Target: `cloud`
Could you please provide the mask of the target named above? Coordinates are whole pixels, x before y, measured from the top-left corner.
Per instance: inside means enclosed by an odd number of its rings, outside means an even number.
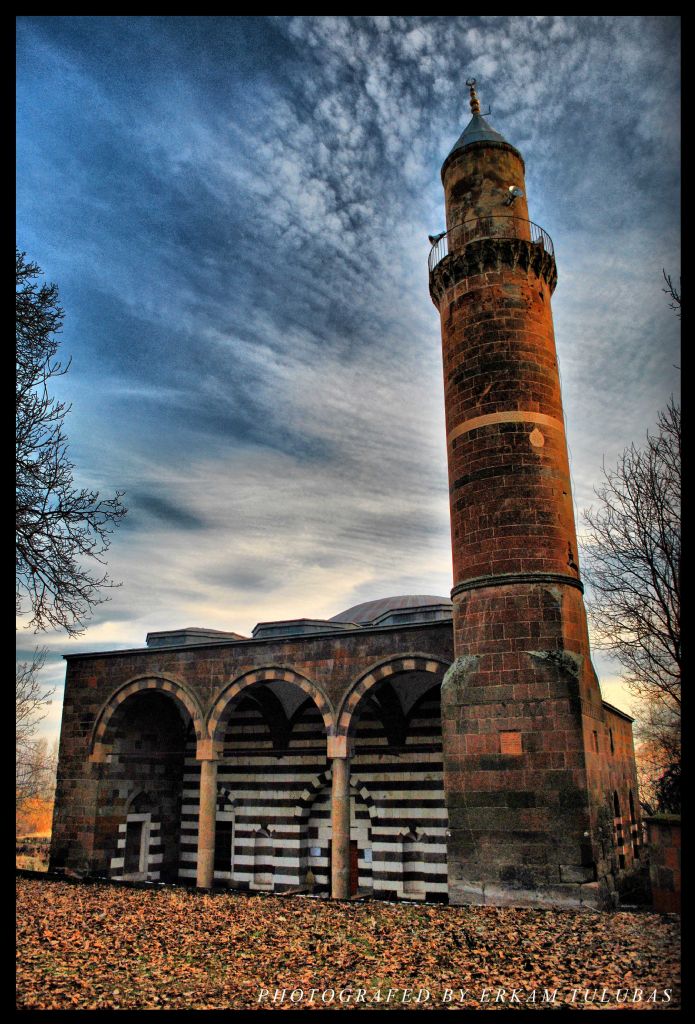
[[[129,508],[126,523],[129,529],[134,529],[133,519],[137,527],[138,520],[142,521],[143,517],[142,513],[149,514],[175,528],[186,530],[202,530],[206,524],[204,519],[184,509],[163,497],[139,491],[130,491],[129,496]]]
[[[448,593],[451,565],[439,321],[427,291],[427,235],[445,223],[439,167],[470,116],[465,78],[475,76],[490,123],[523,152],[531,216],[554,237],[560,277],[553,305],[576,508],[587,505],[602,465],[643,434],[678,383],[677,324],[661,291],[661,268],[679,277],[678,202],[678,19],[667,17],[381,17],[203,18],[179,19],[24,17],[18,21],[18,230],[29,253],[59,285],[67,314],[62,346],[74,359],[59,394],[74,403],[67,425],[80,485],[126,489],[131,519],[113,538],[108,571],[124,583],[99,610],[82,639],[49,638],[57,651],[141,645],[147,630],[192,624],[248,632],[258,620],[331,615],[360,600],[397,592]]]

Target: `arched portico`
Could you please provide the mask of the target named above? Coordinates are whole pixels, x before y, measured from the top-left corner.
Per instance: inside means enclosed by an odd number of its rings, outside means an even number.
[[[312,779],[301,795],[294,809],[294,815],[299,824],[302,841],[302,875],[311,871],[319,892],[325,890],[332,894],[331,867],[337,845],[334,838],[335,809],[333,799],[333,770],[329,768]],[[349,779],[348,799],[351,806],[351,815],[344,827],[350,831],[345,840],[349,843],[348,869],[349,894],[371,890],[372,830],[376,820],[377,809],[368,790],[363,786],[360,779],[353,775]]]

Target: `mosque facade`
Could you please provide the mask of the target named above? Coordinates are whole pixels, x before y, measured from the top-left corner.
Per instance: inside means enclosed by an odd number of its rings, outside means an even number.
[[[641,831],[631,718],[603,701],[591,660],[581,581],[551,308],[557,272],[551,239],[528,218],[522,155],[483,119],[471,81],[471,121],[442,165],[447,231],[431,238],[430,292],[441,319],[454,578],[452,596],[400,595],[360,604],[330,618],[258,623],[250,637],[194,627],[148,634],[145,648],[68,655],[51,855],[51,869],[121,880],[163,882],[250,891],[312,892],[343,899],[363,896],[470,904],[602,906],[615,902],[622,881],[641,866]]]

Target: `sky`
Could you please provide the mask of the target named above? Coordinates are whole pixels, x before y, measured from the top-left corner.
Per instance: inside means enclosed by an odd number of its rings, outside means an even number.
[[[77,484],[109,496],[121,489],[129,511],[108,551],[108,572],[118,583],[78,638],[18,629],[18,657],[25,660],[39,641],[50,649],[42,680],[56,691],[40,732],[53,739],[59,728],[66,653],[141,647],[148,631],[195,626],[249,633],[259,620],[329,617],[359,602],[402,593],[449,594],[452,578],[439,316],[428,295],[428,235],[445,229],[440,165],[470,119],[466,78],[475,77],[486,120],[524,155],[529,214],[553,239],[559,273],[553,308],[578,529],[603,472],[632,441],[639,443],[680,383],[679,324],[663,291],[662,268],[679,282],[680,24],[678,17],[37,17],[17,19],[17,244],[58,288],[66,314],[60,352],[73,363],[53,393],[73,405],[65,421]],[[631,710],[615,664],[601,651],[594,654],[605,699]]]

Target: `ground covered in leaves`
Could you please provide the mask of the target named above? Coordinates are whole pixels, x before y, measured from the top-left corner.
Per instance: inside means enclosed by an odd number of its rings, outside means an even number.
[[[599,913],[486,907],[470,908],[373,902],[332,902],[310,898],[199,892],[171,887],[134,888],[18,877],[17,882],[18,957],[18,1005],[20,1009],[192,1009],[291,1008],[316,1009],[499,1009],[503,1008],[658,1009],[679,1007],[678,918],[642,912]]]

